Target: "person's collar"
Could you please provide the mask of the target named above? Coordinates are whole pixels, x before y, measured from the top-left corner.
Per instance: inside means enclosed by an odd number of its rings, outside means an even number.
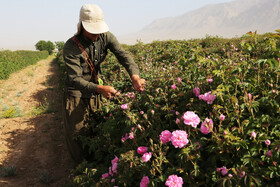
[[[87,43],[95,43],[93,42],[82,33],[81,32],[81,36],[82,40],[86,42]]]
[[[91,40],[81,33],[80,34],[76,36],[79,38],[80,42],[84,44],[85,45],[90,45],[95,43],[91,41]]]

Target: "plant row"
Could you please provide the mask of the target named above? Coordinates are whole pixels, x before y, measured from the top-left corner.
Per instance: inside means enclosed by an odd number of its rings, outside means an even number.
[[[92,135],[79,137],[91,155],[92,160],[81,163],[75,170],[74,183],[83,186],[215,186],[219,185],[228,186],[258,186],[279,185],[280,169],[279,163],[280,157],[280,121],[279,68],[280,46],[279,33],[273,34],[259,35],[255,33],[249,33],[240,38],[226,39],[215,37],[208,37],[204,39],[183,41],[156,41],[149,44],[144,44],[140,42],[136,45],[124,47],[131,52],[141,71],[141,76],[147,80],[145,90],[141,93],[134,92],[130,78],[111,52],[103,66],[103,80],[105,84],[111,85],[121,92],[120,96],[110,100],[103,98],[103,105],[92,117],[92,125],[88,128]]]
[[[0,51],[0,79],[5,79],[9,78],[10,74],[22,69],[25,67],[29,66],[27,65],[32,65],[39,61],[39,60],[47,58],[49,54],[48,53],[47,51],[23,51],[25,50],[19,51],[11,51],[7,50],[5,51]]]

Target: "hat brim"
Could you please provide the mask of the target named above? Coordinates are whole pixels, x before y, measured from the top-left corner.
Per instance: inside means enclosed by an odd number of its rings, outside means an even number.
[[[90,33],[93,34],[99,34],[104,33],[109,31],[109,27],[108,26],[104,21],[96,22],[95,23],[82,21],[82,24],[85,30]]]

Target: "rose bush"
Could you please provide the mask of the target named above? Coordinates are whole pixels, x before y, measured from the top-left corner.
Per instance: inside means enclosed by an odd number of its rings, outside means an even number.
[[[270,185],[279,185],[280,169],[279,163],[280,145],[280,122],[279,69],[280,43],[278,34],[259,35],[250,33],[240,38],[230,39],[212,38],[208,37],[200,40],[155,42],[148,44],[139,43],[133,46],[125,46],[133,55],[141,70],[141,77],[146,79],[147,85],[143,93],[134,93],[129,77],[113,56],[109,55],[103,67],[105,84],[112,85],[121,92],[120,96],[114,100],[104,100],[102,108],[95,115],[92,120],[93,137],[80,137],[85,146],[89,147],[89,152],[93,155],[94,161],[90,163],[82,163],[78,168],[74,182],[83,186],[158,186],[171,185],[175,182],[179,186],[215,186],[220,184],[228,186],[243,185],[247,186]],[[108,173],[108,167],[112,167],[111,161],[116,155],[118,159],[113,176]]]

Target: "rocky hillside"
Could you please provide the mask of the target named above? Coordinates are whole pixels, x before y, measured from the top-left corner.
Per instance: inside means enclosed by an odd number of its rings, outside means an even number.
[[[154,40],[181,39],[201,38],[207,35],[226,37],[233,37],[242,35],[249,31],[253,31],[257,30],[259,33],[274,32],[275,30],[280,28],[280,0],[236,0],[226,3],[208,5],[196,10],[191,11],[179,16],[160,19],[156,20],[145,27],[140,31],[124,37],[120,37],[121,43],[132,43],[139,39],[144,42],[150,42]]]

